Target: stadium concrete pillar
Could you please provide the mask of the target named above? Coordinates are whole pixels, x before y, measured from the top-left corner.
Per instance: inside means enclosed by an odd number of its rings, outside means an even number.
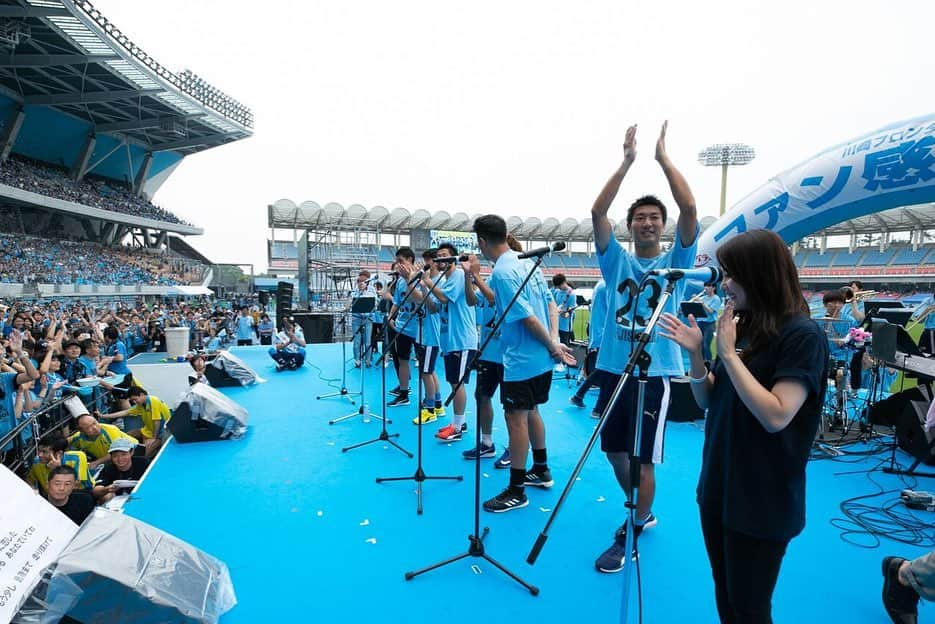
[[[25,112],[21,106],[16,108],[12,111],[7,119],[0,137],[0,144],[3,148],[0,148],[0,162],[6,162],[14,146],[25,117]]]
[[[147,152],[139,169],[134,179],[133,188],[133,192],[135,196],[141,196],[145,183],[147,179],[152,165],[153,157],[152,152]]]
[[[849,242],[849,253],[853,253],[857,245],[857,236],[856,232],[852,231],[850,235]]]
[[[162,248],[167,246],[168,236],[168,232],[164,230],[160,231],[154,235],[154,247],[158,248]]]
[[[88,165],[96,145],[96,135],[90,132],[87,137],[84,145],[73,165],[70,172],[71,177],[75,180],[81,180],[84,176],[88,169]]]

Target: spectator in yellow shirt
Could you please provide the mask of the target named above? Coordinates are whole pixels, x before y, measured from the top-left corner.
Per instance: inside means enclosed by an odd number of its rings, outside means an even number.
[[[147,391],[143,388],[136,386],[129,388],[128,394],[131,405],[129,409],[102,415],[106,419],[114,419],[129,415],[142,418],[143,426],[139,429],[129,432],[130,436],[142,441],[145,451],[145,457],[150,458],[156,454],[161,446],[165,425],[171,417],[171,413],[167,405],[157,397],[148,395]]]
[[[89,467],[92,468],[110,461],[109,449],[113,441],[119,438],[124,437],[131,439],[134,443],[138,443],[137,439],[125,433],[113,425],[99,423],[95,417],[86,413],[79,416],[77,420],[78,431],[69,438],[71,449],[83,451],[89,458],[93,458],[89,463]]]

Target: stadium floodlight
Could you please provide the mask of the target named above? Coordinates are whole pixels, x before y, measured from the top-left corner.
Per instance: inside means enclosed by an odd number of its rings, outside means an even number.
[[[740,143],[731,143],[729,144],[715,144],[707,147],[698,154],[699,163],[705,166],[720,166],[722,170],[720,206],[720,215],[724,214],[726,207],[726,195],[727,171],[729,166],[740,166],[748,164],[755,159],[755,151],[753,147]]]

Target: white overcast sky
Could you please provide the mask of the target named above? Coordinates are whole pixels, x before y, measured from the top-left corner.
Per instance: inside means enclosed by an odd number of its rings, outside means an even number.
[[[669,119],[669,151],[693,187],[701,216],[717,214],[720,170],[697,165],[697,151],[711,143],[741,141],[756,147],[755,163],[730,172],[728,207],[774,175],[829,146],[894,121],[932,112],[935,101],[931,28],[935,2],[919,0],[892,3],[864,0],[720,0],[704,2],[664,0],[498,1],[270,0],[260,3],[235,0],[95,0],[95,5],[126,34],[170,70],[190,69],[253,109],[256,121],[254,137],[187,157],[156,195],[155,201],[206,230],[190,242],[216,262],[254,263],[258,273],[266,268],[267,205],[278,199],[407,208],[541,217],[586,217],[596,194],[619,162],[625,127],[638,122],[638,156],[610,216],[620,216],[635,196],[653,192],[671,202],[667,186],[651,155],[661,120]]]

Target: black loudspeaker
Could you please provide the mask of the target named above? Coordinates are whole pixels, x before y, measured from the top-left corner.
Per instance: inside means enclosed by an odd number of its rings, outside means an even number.
[[[186,443],[216,441],[222,439],[223,429],[212,423],[202,419],[193,420],[191,406],[183,401],[173,412],[173,416],[168,423],[168,427],[176,441],[180,443]]]
[[[269,302],[269,292],[260,290],[262,291],[258,291],[258,300],[261,305],[266,306]]]
[[[333,341],[334,329],[334,315],[330,313],[319,313],[297,312],[292,315],[296,323],[301,327],[307,343],[312,344],[330,343]]]
[[[283,282],[281,281],[277,283],[276,300],[276,325],[278,330],[283,327],[282,319],[290,315],[292,308],[293,294],[294,290],[293,285],[289,282]]]
[[[705,412],[697,404],[691,391],[691,384],[688,377],[675,377],[670,379],[670,401],[666,419],[667,421],[676,422],[689,422],[705,419]]]
[[[226,372],[227,371],[220,370],[212,366],[207,366],[205,369],[205,376],[211,386],[215,388],[226,387],[240,387],[242,384],[237,380]]]
[[[924,387],[920,387],[911,390],[916,390],[918,396],[907,401],[896,424],[896,437],[899,447],[916,459],[927,465],[935,465],[935,436],[924,428],[928,409],[931,403],[931,398]]]

